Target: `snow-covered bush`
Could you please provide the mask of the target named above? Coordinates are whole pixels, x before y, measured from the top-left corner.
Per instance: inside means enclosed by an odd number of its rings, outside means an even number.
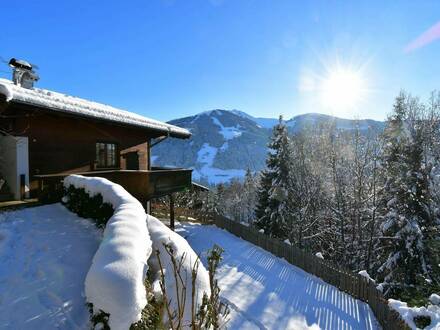
[[[98,228],[104,228],[107,222],[111,217],[114,213],[114,208],[110,204],[103,202],[102,194],[98,194],[91,196],[82,188],[75,188],[72,184],[66,189],[64,189],[64,196],[62,199],[63,204],[71,211],[79,215],[80,217],[94,220]]]
[[[210,287],[209,274],[200,262],[198,257],[184,238],[172,231],[157,219],[151,216],[147,216],[148,227],[153,245],[154,252],[149,261],[149,266],[154,275],[153,290],[158,299],[163,299],[163,291],[166,291],[166,297],[169,302],[164,309],[163,318],[165,323],[171,324],[175,320],[170,320],[168,314],[175,315],[176,318],[183,328],[189,328],[193,318],[193,313],[199,310],[203,302],[203,297],[205,293],[209,297],[211,292]],[[196,276],[194,281],[192,275],[195,270]],[[169,314],[166,308],[170,309]],[[160,287],[164,284],[164,288]]]
[[[440,306],[430,305],[426,307],[409,307],[407,303],[398,300],[388,299],[389,306],[396,310],[410,327],[415,330],[419,328],[416,323],[417,319],[423,318],[430,319],[430,324],[423,328],[426,330],[439,329],[440,327]]]
[[[152,245],[147,227],[145,211],[140,203],[119,185],[103,178],[85,177],[77,175],[71,175],[64,179],[64,186],[67,190],[71,186],[77,189],[83,189],[91,198],[101,194],[103,203],[107,203],[112,206],[114,212],[104,228],[103,240],[96,253],[85,281],[85,292],[87,301],[93,305],[93,313],[103,312],[109,315],[108,323],[112,330],[128,329],[130,325],[140,320],[142,311],[147,303],[146,293],[144,282],[148,268],[147,261],[152,251]],[[69,205],[68,198],[63,201]]]

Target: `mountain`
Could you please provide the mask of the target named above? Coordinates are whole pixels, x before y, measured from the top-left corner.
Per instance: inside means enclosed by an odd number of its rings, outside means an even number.
[[[258,118],[237,110],[217,110],[208,111],[192,116],[173,120],[168,123],[189,129],[193,136],[187,140],[174,139],[170,138],[158,144],[152,148],[152,160],[154,165],[161,166],[173,166],[189,168],[193,168],[193,180],[206,184],[215,184],[228,182],[234,178],[243,178],[248,167],[253,171],[258,171],[264,168],[267,151],[267,143],[272,132],[272,128],[279,120],[275,118]],[[309,126],[314,126],[334,121],[337,128],[343,130],[352,130],[355,126],[355,121],[321,114],[312,113],[296,116],[286,122],[290,132],[295,133]],[[357,122],[361,130],[366,130],[370,127],[380,130],[384,128],[384,123],[372,120],[361,120]]]
[[[289,131],[293,133],[297,132],[309,126],[318,126],[327,123],[334,122],[336,129],[343,130],[353,130],[357,125],[361,131],[366,131],[369,129],[382,130],[384,127],[384,122],[368,119],[356,120],[340,118],[328,115],[316,113],[309,113],[296,116],[291,119],[286,121],[286,125],[289,127]]]
[[[263,128],[270,129],[278,123],[278,119],[276,118],[268,118],[258,117],[254,117],[244,112],[237,110],[233,110],[229,111],[237,115],[251,120]]]
[[[266,145],[271,132],[267,129],[260,126],[252,120],[229,111],[221,110],[204,112],[194,116],[177,119],[168,123],[189,129],[193,135],[191,139],[187,140],[169,139],[152,148],[152,159],[154,165],[187,167],[193,168],[193,179],[200,182],[212,184],[227,182],[236,177],[243,177],[247,168],[256,171],[264,167],[267,149]]]

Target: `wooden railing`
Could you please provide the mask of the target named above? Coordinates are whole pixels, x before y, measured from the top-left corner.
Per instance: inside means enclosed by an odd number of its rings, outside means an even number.
[[[299,248],[293,245],[288,244],[259,232],[255,229],[231,220],[221,215],[214,215],[213,220],[216,226],[225,230],[270,252],[278,257],[283,258],[293,265],[298,267],[309,273],[321,278],[321,279],[356,298],[365,302],[370,306],[378,321],[385,330],[403,330],[410,329],[408,325],[401,319],[399,314],[389,306],[382,293],[378,290],[373,282],[358,274],[342,269],[328,261],[319,258],[310,253]]]
[[[209,223],[213,223],[213,219],[212,215],[208,214],[202,210],[196,209],[191,209],[177,205],[174,208],[174,213],[176,221],[184,221],[189,222],[194,221],[203,223],[207,224]],[[151,215],[163,220],[169,219],[170,215],[170,208],[168,203],[166,204],[156,203],[153,199],[151,206]]]
[[[191,187],[191,176],[192,170],[184,169],[154,169],[156,170],[142,171],[118,170],[96,171],[77,173],[86,176],[91,176],[102,177],[120,185],[141,202],[145,202],[153,198],[164,196],[171,193],[180,191]],[[59,199],[60,189],[62,192],[62,180],[71,173],[59,173],[61,174],[40,175],[36,176],[39,180],[40,191],[45,195],[50,194],[51,199]]]

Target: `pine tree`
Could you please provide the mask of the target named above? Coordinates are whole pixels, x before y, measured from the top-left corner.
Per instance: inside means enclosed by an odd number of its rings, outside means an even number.
[[[258,198],[255,210],[255,220],[254,222],[257,227],[264,230],[267,233],[269,233],[269,219],[267,215],[269,208],[269,191],[271,187],[272,178],[269,171],[265,169],[261,172],[259,185],[257,192]]]
[[[382,216],[381,230],[383,235],[379,241],[379,248],[381,260],[381,265],[378,270],[379,276],[388,286],[387,294],[397,289],[417,283],[418,276],[428,276],[428,271],[426,263],[423,231],[423,227],[430,218],[428,184],[427,177],[422,162],[423,158],[421,121],[414,116],[409,117],[414,106],[414,100],[402,93],[395,99],[394,112],[388,120],[388,125],[384,133],[383,168],[385,183],[381,198]]]
[[[426,242],[424,246],[429,247],[428,254],[429,260],[428,269],[431,273],[431,277],[437,285],[440,283],[440,199],[440,92],[433,92],[427,106],[427,117],[425,121],[427,125],[426,130],[426,136],[424,149],[425,153],[426,170],[429,174],[429,194],[431,198],[431,210],[432,214],[430,223],[424,227],[425,238]]]
[[[268,146],[269,150],[268,156],[266,162],[266,169],[262,172],[259,190],[259,199],[256,211],[257,220],[256,224],[259,228],[264,229],[266,233],[274,237],[286,238],[287,234],[286,230],[290,219],[290,203],[289,199],[290,185],[289,173],[291,165],[291,158],[290,141],[288,135],[287,129],[283,121],[282,116],[280,116],[278,124],[274,127],[272,136]]]

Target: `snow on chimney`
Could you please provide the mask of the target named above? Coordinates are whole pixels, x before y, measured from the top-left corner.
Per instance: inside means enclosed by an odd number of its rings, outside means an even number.
[[[22,60],[18,60],[13,57],[9,62],[9,66],[13,68],[13,75],[12,79],[14,84],[28,89],[32,89],[35,82],[39,80],[39,77],[32,68],[36,67],[26,61]]]

